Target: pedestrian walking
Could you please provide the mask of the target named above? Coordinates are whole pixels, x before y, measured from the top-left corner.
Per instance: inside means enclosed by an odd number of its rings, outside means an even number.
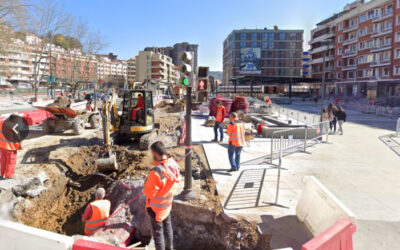
[[[338,109],[336,116],[337,114],[337,117],[339,125],[339,129],[340,135],[343,135],[343,123],[347,122],[346,121],[347,115],[344,111],[342,107],[339,107],[339,111]]]
[[[175,190],[176,183],[178,183],[180,178],[180,170],[179,166],[169,154],[162,142],[158,141],[151,145],[151,150],[154,160],[153,164],[155,167],[151,170],[147,179],[144,185],[144,193],[147,197],[146,208],[151,219],[152,231],[156,250],[173,249],[173,232],[171,218],[170,214]]]
[[[238,119],[238,115],[234,112],[230,114],[230,122],[227,129],[227,134],[229,138],[228,153],[228,155],[231,167],[229,171],[227,172],[239,171],[240,167],[240,157],[243,146],[245,142],[245,131],[244,124],[240,121]]]
[[[5,136],[7,133],[8,138],[18,136],[12,131],[14,127],[8,126],[3,126],[5,122],[15,123],[17,118],[18,120],[18,115],[12,114],[9,118],[4,121],[0,121],[0,152],[1,168],[0,179],[9,179],[13,177],[17,160],[17,151],[22,149],[21,144],[16,141],[21,141],[16,139],[12,141]]]
[[[336,114],[338,110],[336,106],[332,103],[331,102],[328,106],[328,111],[329,121],[330,133],[336,133],[337,126],[337,118]]]
[[[83,215],[82,214],[82,219],[85,224],[84,233],[85,235],[89,236],[96,232],[100,228],[104,226],[110,214],[111,204],[109,200],[104,199],[105,195],[105,191],[104,188],[98,188],[95,192],[95,201],[91,202],[86,208]]]
[[[215,115],[216,121],[214,127],[214,136],[215,136],[212,142],[218,142],[218,131],[219,129],[220,137],[220,142],[224,141],[223,140],[224,133],[222,124],[225,118],[226,113],[225,112],[225,108],[220,100],[217,100],[216,102],[217,106],[217,110],[216,117]]]
[[[328,133],[328,129],[329,115],[327,109],[323,108],[325,109],[322,109],[322,112],[320,120],[321,121],[321,125],[320,127],[322,135]]]

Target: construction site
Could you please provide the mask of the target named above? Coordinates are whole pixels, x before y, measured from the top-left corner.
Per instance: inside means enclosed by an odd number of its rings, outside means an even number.
[[[153,156],[149,148],[155,141],[162,141],[168,149],[169,154],[178,163],[182,178],[177,187],[171,213],[174,236],[174,249],[317,249],[312,247],[304,248],[307,244],[324,244],[326,235],[340,229],[350,243],[355,230],[356,217],[350,210],[313,176],[313,170],[304,172],[293,169],[288,172],[287,165],[281,165],[284,157],[299,159],[321,147],[330,147],[328,124],[320,121],[320,116],[265,102],[262,98],[240,96],[234,93],[229,97],[216,96],[202,102],[196,102],[196,92],[193,98],[190,113],[190,129],[187,118],[188,97],[157,100],[152,97],[152,91],[143,89],[125,91],[119,96],[114,93],[98,104],[101,108],[93,108],[85,101],[74,101],[62,96],[46,105],[38,103],[32,112],[45,112],[42,122],[31,126],[19,152],[14,178],[0,180],[1,226],[2,237],[26,237],[37,249],[153,249],[150,218],[145,208],[147,198],[143,191],[146,179],[153,168]],[[222,103],[226,111],[221,127],[226,130],[229,124],[229,113],[236,112],[245,130],[245,143],[240,161],[241,170],[230,173],[225,141],[210,143],[216,121],[218,103]],[[88,237],[84,235],[85,224],[82,219],[85,209],[94,199],[94,193],[99,188],[104,188],[106,192],[105,198],[111,202],[110,214],[105,224]],[[190,200],[181,195],[187,191],[186,178],[190,178]],[[186,175],[188,157],[190,161],[190,175]],[[139,105],[143,105],[136,114],[133,110]],[[97,246],[90,247],[88,242],[97,242]],[[20,249],[12,244],[6,249]],[[186,136],[189,128],[191,132],[190,141]]]

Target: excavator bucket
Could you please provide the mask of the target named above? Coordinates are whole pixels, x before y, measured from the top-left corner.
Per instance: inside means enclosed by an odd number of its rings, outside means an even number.
[[[116,159],[116,155],[110,152],[108,157],[97,158],[96,163],[97,167],[100,172],[105,172],[118,170],[118,165]]]

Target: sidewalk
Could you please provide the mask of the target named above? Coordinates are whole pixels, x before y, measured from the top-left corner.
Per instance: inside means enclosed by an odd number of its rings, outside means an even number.
[[[261,138],[252,143],[251,147],[244,149],[241,169],[243,173],[239,180],[240,173],[229,174],[222,170],[229,169],[226,144],[204,144],[204,148],[217,185],[218,191],[221,196],[221,202],[227,212],[263,223],[261,227],[263,231],[273,233],[272,247],[297,247],[309,237],[304,231],[295,218],[295,208],[303,187],[301,180],[303,176],[314,175],[324,185],[357,216],[357,232],[354,239],[355,249],[400,249],[400,243],[398,239],[400,235],[400,157],[378,138],[394,132],[380,127],[385,127],[394,129],[395,123],[394,119],[383,118],[355,112],[349,111],[349,120],[354,122],[345,123],[343,136],[338,135],[330,136],[328,144],[318,144],[308,149],[308,153],[296,153],[283,158],[283,169],[281,177],[281,191],[278,202],[285,207],[266,206],[266,202],[272,202],[275,197],[276,168],[261,160],[256,164],[245,164],[246,161],[268,154],[268,140]],[[261,179],[256,177],[264,173],[262,169],[266,169],[263,185],[259,195],[258,207],[255,207],[254,197],[244,195],[248,200],[246,204],[252,204],[252,207],[235,208],[236,204],[229,204],[229,195],[235,192],[234,186],[244,189],[241,179],[254,181],[253,189],[257,189]],[[193,119],[193,142],[201,142],[210,141],[213,137],[212,128],[207,128],[201,125],[205,120]],[[313,107],[289,106],[289,108],[312,111]]]

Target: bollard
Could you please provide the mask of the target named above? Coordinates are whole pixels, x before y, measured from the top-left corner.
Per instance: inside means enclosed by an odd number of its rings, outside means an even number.
[[[278,171],[277,184],[276,191],[276,195],[275,204],[278,204],[279,189],[280,181],[280,176],[282,161],[282,146],[283,136],[281,136],[280,139],[280,149],[279,156]]]
[[[306,127],[305,126],[305,130],[304,145],[304,152],[306,152],[307,145],[307,141],[308,137],[307,139],[308,135],[307,132],[308,128]]]

